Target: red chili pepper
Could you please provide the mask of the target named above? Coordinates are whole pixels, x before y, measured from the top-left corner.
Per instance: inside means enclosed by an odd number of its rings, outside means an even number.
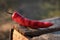
[[[22,15],[15,11],[12,15],[12,19],[19,24],[25,27],[29,27],[34,29],[41,28],[45,28],[49,27],[53,25],[53,23],[47,22],[41,22],[37,20],[31,20],[22,16]]]

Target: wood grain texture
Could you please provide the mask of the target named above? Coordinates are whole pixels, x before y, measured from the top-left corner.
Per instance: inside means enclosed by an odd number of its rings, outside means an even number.
[[[13,40],[28,40],[28,38],[27,38],[20,33],[14,29],[13,34]]]

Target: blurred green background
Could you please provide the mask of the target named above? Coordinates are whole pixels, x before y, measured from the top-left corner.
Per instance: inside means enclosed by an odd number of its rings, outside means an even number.
[[[1,12],[2,10],[6,12],[8,10],[18,10],[23,9],[21,10],[24,12],[20,13],[27,17],[31,19],[38,19],[36,20],[41,19],[47,18],[56,17],[60,16],[60,0],[0,0],[0,8]]]
[[[1,25],[0,30],[1,30],[0,35],[1,36],[2,36],[0,39],[1,40],[6,40],[4,39],[8,40],[9,38],[10,37],[6,34],[9,34],[9,31],[6,30],[10,30],[11,24],[13,21],[11,19],[11,15],[7,14],[7,11],[11,12],[15,10],[19,11],[22,15],[30,19],[34,19],[39,20],[49,18],[56,17],[60,17],[60,0],[0,0],[0,27]],[[12,25],[13,25],[13,24],[12,23]],[[3,35],[1,35],[1,34],[2,34]]]

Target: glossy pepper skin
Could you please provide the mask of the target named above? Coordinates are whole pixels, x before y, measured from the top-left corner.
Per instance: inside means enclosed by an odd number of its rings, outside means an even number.
[[[25,27],[29,27],[33,29],[43,28],[47,28],[53,25],[53,23],[47,22],[41,22],[37,20],[31,20],[27,18],[24,17],[16,11],[12,14],[12,20],[13,20],[19,24]]]

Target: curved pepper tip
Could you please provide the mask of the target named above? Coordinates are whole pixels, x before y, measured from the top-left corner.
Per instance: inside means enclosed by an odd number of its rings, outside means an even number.
[[[55,25],[54,24],[50,22],[44,22],[45,26],[48,27]]]

